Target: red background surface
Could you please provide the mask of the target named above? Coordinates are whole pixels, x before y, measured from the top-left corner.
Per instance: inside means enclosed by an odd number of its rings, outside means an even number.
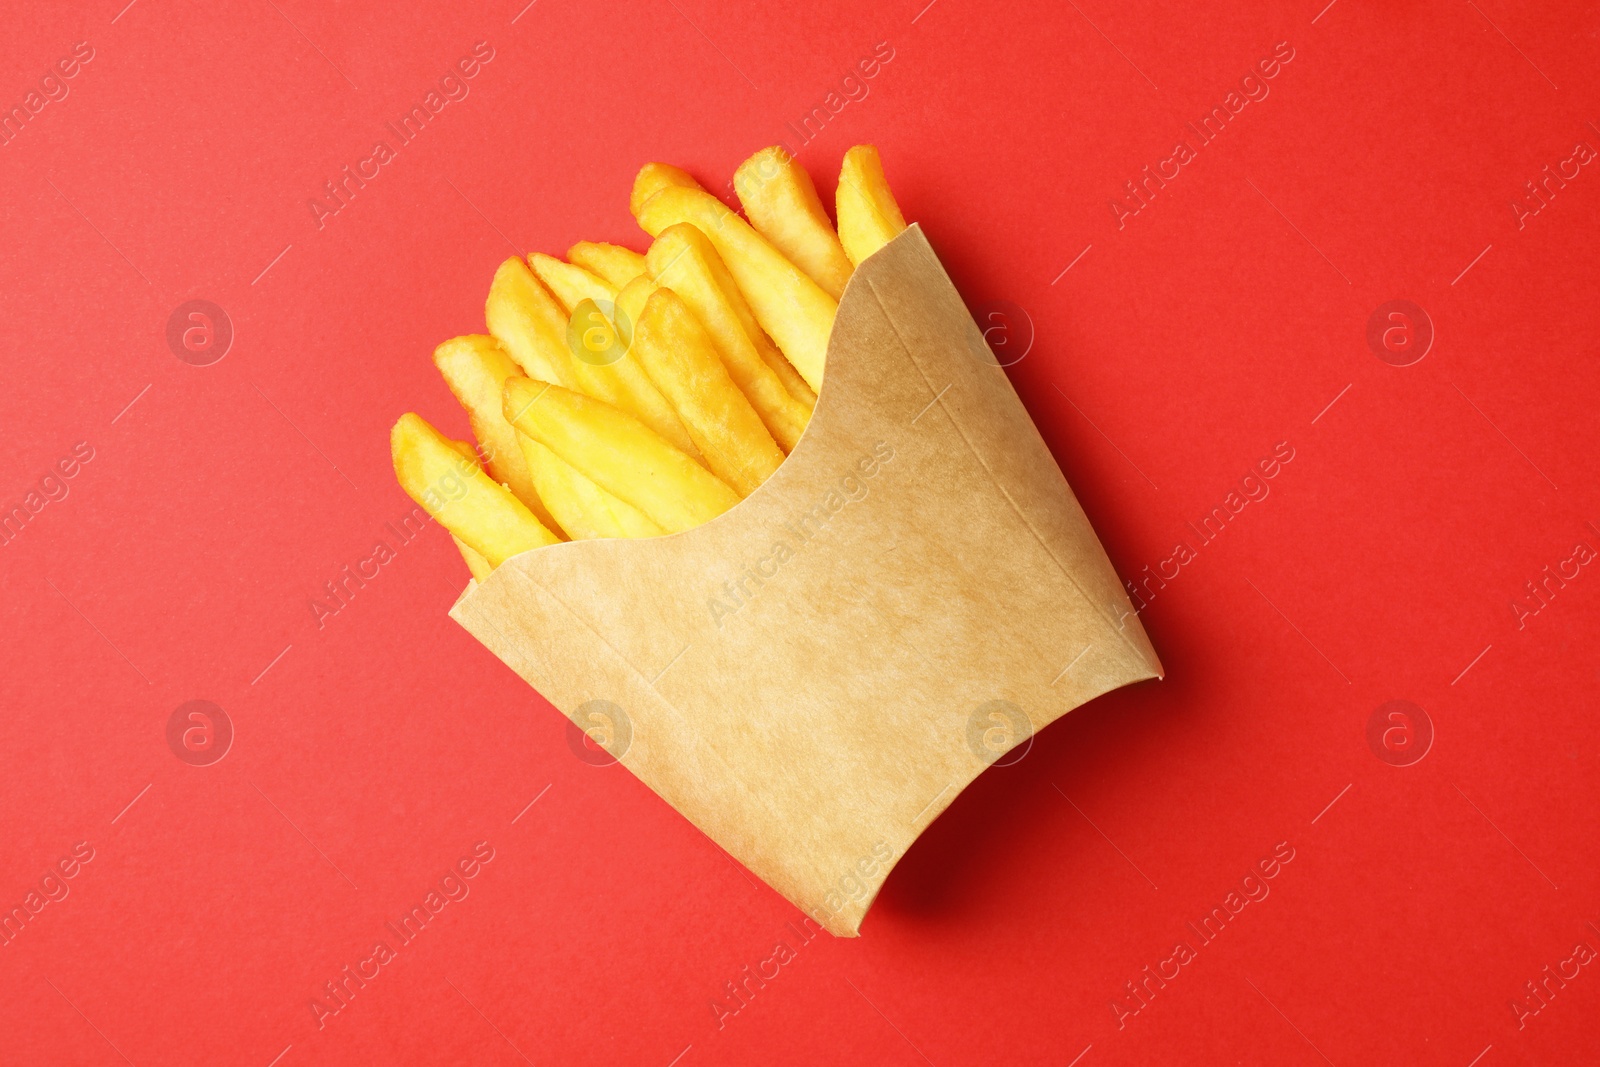
[[[4,617],[0,906],[16,908],[78,841],[95,855],[0,951],[0,1061],[7,1064],[732,1063],[1256,1063],[1577,1064],[1600,1058],[1600,967],[1591,964],[1520,1021],[1510,1002],[1583,941],[1600,949],[1595,683],[1600,577],[1593,564],[1520,619],[1512,601],[1596,533],[1597,163],[1521,223],[1510,203],[1581,140],[1600,148],[1594,7],[1310,0],[1224,13],[1171,4],[812,3],[745,8],[716,0],[462,2],[423,12],[370,2],[113,0],[8,11],[0,101],[19,104],[52,64],[87,40],[95,55],[0,153],[0,309],[7,362],[0,503],[17,504],[80,441],[95,455],[0,553]],[[429,527],[319,629],[308,602],[410,509],[388,470],[387,426],[407,408],[466,431],[427,354],[445,336],[482,329],[481,300],[500,258],[592,238],[644,245],[625,208],[633,170],[661,158],[719,184],[752,150],[781,139],[880,41],[894,56],[800,153],[828,197],[845,147],[877,142],[907,216],[920,221],[971,305],[1019,304],[1036,336],[1011,376],[1125,577],[1157,564],[1281,440],[1296,457],[1142,612],[1169,677],[1101,698],[1040,735],[1024,760],[980,777],[898,865],[857,941],[818,936],[720,1025],[711,1001],[771,953],[798,914],[624,771],[576,759],[560,716],[445,616],[466,572],[443,531]],[[480,40],[495,56],[425,131],[320,230],[306,204]],[[470,889],[320,1028],[310,1002],[480,840],[495,850]],[[1108,202],[1284,40],[1295,57],[1146,207],[1119,226]],[[227,758],[204,768],[180,762],[164,738],[169,715],[191,698],[215,701],[237,731]],[[220,363],[192,367],[168,350],[167,318],[193,297],[225,308],[236,337]],[[1420,363],[1391,367],[1365,341],[1373,310],[1398,297],[1421,305],[1437,337]],[[1393,698],[1418,704],[1436,735],[1420,763],[1395,767],[1368,743],[1368,718]],[[1188,930],[1281,841],[1295,857],[1210,945]],[[1183,938],[1198,954],[1134,1014],[1110,1006]]]

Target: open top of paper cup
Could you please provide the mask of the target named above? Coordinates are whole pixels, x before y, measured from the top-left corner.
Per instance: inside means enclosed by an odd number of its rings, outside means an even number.
[[[853,936],[892,866],[970,781],[1062,714],[1113,688],[1161,675],[1160,664],[1082,509],[919,228],[914,225],[858,267],[843,296],[831,336],[823,388],[805,436],[775,474],[736,507],[699,528],[655,539],[572,541],[517,555],[463,593],[451,615],[583,729],[605,720],[602,741],[627,768],[726,850],[835,935]]]

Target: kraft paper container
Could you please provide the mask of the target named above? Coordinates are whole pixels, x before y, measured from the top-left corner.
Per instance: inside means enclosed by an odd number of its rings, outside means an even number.
[[[835,935],[853,936],[892,866],[973,778],[1030,734],[1105,691],[1162,674],[1161,665],[1083,511],[919,228],[914,225],[857,269],[842,299],[830,342],[825,382],[808,429],[779,471],[735,508],[699,528],[655,539],[578,541],[537,549],[511,559],[462,595],[450,614],[581,728],[593,729],[627,768],[727,851]]]

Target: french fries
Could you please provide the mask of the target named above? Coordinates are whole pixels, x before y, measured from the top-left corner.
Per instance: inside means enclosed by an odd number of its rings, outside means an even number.
[[[521,433],[516,433],[517,438],[543,498],[556,516],[561,528],[573,539],[652,537],[664,534],[664,530],[637,509],[605,491],[539,442]]]
[[[637,365],[603,352],[591,360],[580,358],[568,340],[570,320],[563,307],[519,257],[506,260],[497,272],[486,304],[486,319],[489,330],[532,378],[568,387],[599,398],[634,415],[681,450],[698,459],[698,451],[675,412]],[[587,353],[580,345],[577,352]]]
[[[697,460],[701,456],[677,414],[637,363],[622,357],[612,362],[594,366],[579,360],[580,381],[588,395],[604,400],[638,419],[673,445]]]
[[[571,386],[577,385],[577,372],[572,355],[565,343],[566,315],[521,257],[511,257],[503,262],[495,273],[485,305],[485,320],[489,331],[530,377]]]
[[[448,340],[436,347],[433,356],[434,362],[453,394],[466,410],[474,435],[484,448],[486,465],[492,477],[506,486],[548,527],[555,527],[556,521],[541,500],[526,460],[517,442],[515,432],[503,417],[501,399],[505,379],[521,373],[515,363],[492,337],[481,335],[465,335]]]
[[[533,253],[527,258],[533,271],[569,313],[585,299],[610,303],[615,299],[616,287],[601,277],[580,266],[540,253]]]
[[[670,289],[662,288],[651,295],[635,329],[630,354],[635,354],[653,381],[672,402],[713,472],[743,497],[754,491],[782,463],[784,456],[747,399],[730,378],[709,335],[689,307]]]
[[[567,258],[570,263],[577,265],[602,278],[618,291],[632,280],[646,272],[645,257],[637,252],[614,244],[590,242],[578,242],[568,249]]]
[[[455,533],[450,535],[474,579],[481,582],[492,572],[493,568],[485,558],[460,539]],[[475,465],[479,464],[479,457],[473,445],[465,441],[450,441],[451,446],[470,464]]]
[[[514,372],[493,382],[495,417],[504,425],[531,481],[532,499],[520,497],[546,526],[573,539],[608,537],[647,537],[660,535],[665,531],[630,506],[605,492],[539,443],[513,430],[503,416],[503,384]],[[451,534],[471,572],[480,582],[492,569],[485,559],[459,538]],[[471,443],[452,440],[451,445],[469,463],[477,466],[480,457]],[[551,502],[548,511],[543,501]]]
[[[762,333],[716,250],[699,230],[685,223],[669,227],[654,241],[646,258],[654,283],[669,287],[686,303],[709,334],[726,371],[759,415],[763,424],[785,453],[793,449],[805,427],[813,405],[793,396],[773,368],[766,363],[749,333]]]
[[[435,361],[451,388],[467,410],[476,437],[483,443],[490,475],[505,483],[551,531],[576,539],[604,537],[649,537],[665,532],[632,507],[612,497],[538,443],[516,432],[503,417],[503,389],[506,379],[519,376],[515,365],[492,338],[471,334],[446,341],[435,350]],[[487,573],[489,564],[456,537],[470,570],[480,581]],[[472,463],[479,461],[475,450],[467,442],[452,443]]]
[[[792,397],[801,402],[809,413],[818,400],[817,395],[793,366],[782,354],[754,321],[752,313],[750,328],[747,333],[755,344],[760,357],[781,381]],[[748,313],[748,305],[743,309]]]
[[[828,338],[838,303],[722,202],[704,191],[669,186],[648,199],[640,210],[639,224],[654,237],[678,222],[693,224],[709,238],[747,299],[761,326],[813,390],[821,388]]]
[[[614,323],[616,288],[607,280],[580,266],[535,252],[528,257],[530,267],[562,305],[569,317],[566,338],[568,347],[580,363],[593,367],[607,368],[621,358],[625,345]],[[617,378],[615,398],[648,422],[659,416],[665,418],[654,398],[627,368],[617,368],[612,374]],[[580,366],[579,377],[589,372]]]
[[[493,568],[485,558],[460,539],[456,534],[450,534],[452,540],[456,545],[468,567],[471,574],[476,581],[481,582],[487,579]]]
[[[615,305],[614,323],[624,346],[631,344],[633,326],[638,320],[650,295],[659,285],[646,274],[633,279],[619,291]]]
[[[451,441],[414,412],[403,415],[391,430],[391,453],[400,486],[448,530],[475,580],[483,583],[510,556],[565,540],[654,537],[689,530],[733,507],[772,476],[801,439],[817,399],[837,305],[856,266],[906,227],[873,146],[856,146],[845,155],[836,198],[836,231],[810,177],[780,146],[758,151],[740,166],[733,183],[749,223],[676,166],[650,162],[639,171],[630,190],[629,210],[654,240],[646,254],[605,242],[577,241],[563,259],[539,253],[508,258],[497,268],[483,308],[488,333],[454,336],[434,349],[434,363],[468,416],[477,444]]]
[[[887,184],[878,150],[869,144],[851,148],[845,153],[836,194],[836,211],[840,241],[852,264],[858,265],[906,228],[906,222]]]
[[[608,492],[639,510],[669,534],[692,528],[731,508],[740,498],[734,490],[633,417],[604,402],[557,385],[516,378],[506,381],[503,414],[518,431],[538,442]]]
[[[518,553],[559,541],[511,492],[492,480],[476,463],[463,456],[452,443],[418,415],[408,412],[397,421],[391,432],[391,452],[397,478],[410,497],[494,567]]]
[[[775,145],[754,154],[737,169],[734,179],[735,188],[745,213],[755,229],[837,302],[855,266],[846,255],[808,173],[795,163],[784,148]]]
[[[675,187],[699,190],[703,188],[694,178],[679,168],[663,163],[648,163],[638,172],[630,196],[630,211],[637,220],[644,204],[658,192],[666,188]]]

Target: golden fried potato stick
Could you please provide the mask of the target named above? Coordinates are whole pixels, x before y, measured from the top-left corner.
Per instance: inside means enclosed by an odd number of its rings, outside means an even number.
[[[658,537],[665,531],[637,509],[607,492],[539,442],[519,432],[516,437],[543,496],[549,503],[563,530],[573,539]]]
[[[396,475],[402,487],[419,505],[494,567],[525,550],[552,544],[559,540],[508,490],[492,480],[475,462],[467,459],[452,442],[415,413],[405,413],[391,431],[391,452]]]
[[[679,168],[663,163],[648,163],[637,174],[630,195],[630,211],[637,220],[645,203],[658,192],[668,187],[679,187],[698,190],[703,188],[694,178]]]
[[[447,439],[452,447],[469,462],[482,467],[481,458],[476,447],[471,441]]]
[[[778,377],[792,397],[801,402],[809,412],[817,403],[817,395],[766,335],[757,325],[756,333],[753,337],[758,352],[762,360]]]
[[[540,497],[549,497],[559,518],[540,519],[555,532],[576,539],[602,537],[647,537],[665,532],[635,509],[607,493],[543,446],[510,428],[513,439]],[[493,568],[468,546],[453,535],[475,577],[483,577],[477,572],[480,565],[486,573]],[[472,464],[478,464],[478,453],[469,442],[453,441],[452,446]],[[503,402],[496,416],[504,423]],[[503,386],[503,379],[495,385],[497,397]]]
[[[486,579],[493,569],[485,558],[474,550],[453,533],[450,535],[474,579],[480,582]],[[449,442],[455,450],[463,456],[466,461],[474,465],[479,465],[479,457],[476,449],[470,442],[454,440]]]
[[[835,300],[840,299],[854,267],[844,250],[808,173],[779,145],[756,152],[737,169],[734,179],[735,188],[746,215],[755,229]]]
[[[602,278],[618,290],[646,271],[645,257],[639,253],[618,245],[600,242],[578,242],[568,249],[567,256],[568,261]]]
[[[712,339],[686,303],[671,289],[661,288],[650,297],[635,330],[630,356],[638,359],[661,391],[673,404],[712,471],[741,496],[747,496],[780,466],[785,456],[723,364]]]
[[[638,420],[608,404],[560,386],[516,378],[506,381],[503,413],[518,431],[536,440],[609,493],[638,509],[669,534],[697,526],[734,506],[740,499],[734,490]]]
[[[566,343],[567,316],[521,257],[510,257],[496,271],[485,305],[485,317],[488,330],[529,377],[579,388],[576,362]]]
[[[727,272],[725,263],[719,279],[725,279],[724,291],[737,315],[746,335],[754,345],[761,359],[777,376],[792,397],[801,402],[808,413],[814,408],[818,397],[815,393],[761,327],[743,294]]]
[[[450,535],[468,567],[472,577],[480,583],[487,579],[493,569],[485,558],[454,534]]]
[[[577,390],[617,406],[640,419],[675,446],[698,459],[699,454],[681,421],[641,368],[624,358],[607,363],[591,362],[579,358],[568,342],[569,316],[522,259],[514,257],[505,261],[497,272],[485,307],[489,330],[530,377]]]
[[[647,273],[632,280],[619,291],[615,304],[615,327],[625,346],[631,344],[634,325],[642,314],[648,298],[659,286]]]
[[[816,394],[777,348],[759,324],[751,308],[713,246],[712,262],[721,269],[714,271],[719,286],[760,358],[777,377],[791,396],[803,405],[808,416],[816,402]],[[653,279],[636,279],[619,293],[617,305],[624,317],[617,325],[627,344],[631,339],[631,324],[637,320],[649,295],[657,286]],[[662,262],[656,269],[666,271],[670,264]],[[687,227],[699,234],[695,227]]]
[[[746,319],[759,332],[748,306],[709,239],[692,225],[678,224],[667,228],[653,243],[647,257],[653,281],[672,290],[694,314],[709,335],[729,376],[758,414],[765,427],[785,453],[792,450],[809,420],[811,405],[796,399],[761,355],[745,328]]]
[[[844,157],[836,195],[836,211],[840,241],[851,262],[857,266],[906,228],[906,222],[888,186],[877,147],[870,145],[858,145],[848,150]]]
[[[693,224],[709,238],[748,301],[758,322],[813,390],[821,387],[828,341],[838,303],[716,197],[703,191],[681,188],[665,188],[650,198],[641,209],[639,223],[654,237],[678,222]]]
[[[700,452],[671,404],[660,392],[637,362],[624,357],[603,365],[592,365],[581,359],[575,361],[578,367],[581,390],[590,396],[603,401],[636,418],[675,447],[697,461],[701,459]],[[598,312],[591,302],[586,310]]]
[[[529,266],[569,313],[585,299],[605,302],[602,307],[609,307],[616,297],[616,287],[597,275],[581,267],[542,253],[533,253],[528,256]]]
[[[721,269],[715,272],[718,283],[739,320],[741,326],[762,360],[777,376],[791,396],[802,403],[808,415],[816,403],[817,395],[809,386],[761,327],[747,301],[718,254],[714,261]],[[643,299],[638,305],[642,311]]]
[[[467,412],[474,435],[485,451],[485,464],[491,476],[509,488],[545,526],[554,528],[557,522],[541,500],[531,473],[513,430],[503,417],[501,398],[505,379],[523,372],[492,336],[466,335],[444,341],[433,352],[434,362],[454,395]]]
[[[568,329],[568,343],[581,362],[603,367],[622,358],[628,344],[621,331],[613,321],[615,314],[614,304],[607,306],[611,313],[609,317],[593,299],[585,298],[572,309]]]

